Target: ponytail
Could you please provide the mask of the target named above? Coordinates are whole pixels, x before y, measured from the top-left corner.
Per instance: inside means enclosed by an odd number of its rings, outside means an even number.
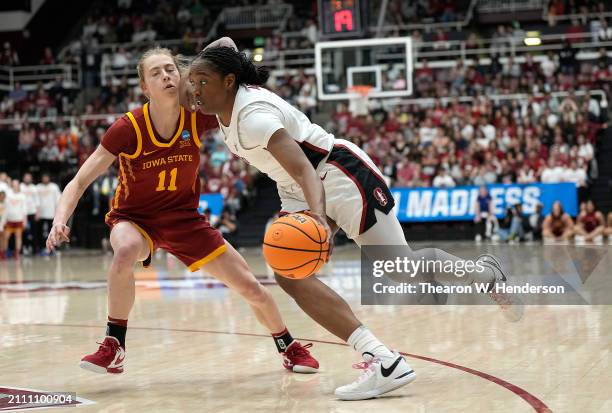
[[[255,66],[244,53],[229,47],[214,47],[206,49],[199,53],[193,63],[193,67],[205,62],[213,66],[214,69],[223,76],[233,73],[236,77],[236,84],[239,85],[247,84],[260,86],[265,85],[270,75],[268,68]]]

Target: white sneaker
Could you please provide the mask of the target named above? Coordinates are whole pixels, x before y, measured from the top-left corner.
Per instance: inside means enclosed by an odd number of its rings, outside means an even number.
[[[476,259],[485,266],[493,271],[495,277],[490,284],[487,294],[491,300],[499,306],[502,311],[502,313],[507,320],[514,322],[518,321],[522,318],[524,311],[524,304],[518,295],[504,292],[499,293],[495,291],[495,285],[498,283],[507,283],[507,278],[502,269],[501,263],[499,261],[496,257],[490,254],[483,254]]]
[[[357,380],[350,384],[339,387],[335,390],[335,395],[342,400],[360,400],[374,398],[388,392],[392,391],[413,381],[416,377],[415,371],[409,366],[404,357],[393,351],[394,357],[373,357],[364,353],[364,362],[352,365],[355,368],[364,370]]]

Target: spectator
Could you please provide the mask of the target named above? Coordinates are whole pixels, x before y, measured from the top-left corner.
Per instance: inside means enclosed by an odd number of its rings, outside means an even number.
[[[3,220],[6,210],[6,192],[0,189],[0,260],[6,259],[6,250],[7,248],[5,240],[5,226]]]
[[[540,65],[542,73],[545,77],[545,78],[549,79],[553,77],[557,70],[557,66],[555,56],[551,50],[541,62]]]
[[[491,238],[497,224],[497,219],[493,213],[492,204],[492,199],[486,186],[481,186],[479,189],[479,194],[476,200],[475,205],[474,222],[476,223],[477,233],[474,241],[479,242],[484,238]]]
[[[511,241],[513,242],[520,239],[523,235],[523,226],[521,213],[522,211],[520,204],[509,206],[506,210],[505,216],[499,221],[499,226],[496,234],[491,238],[495,241]]]
[[[215,227],[221,232],[223,236],[228,242],[238,248],[237,242],[238,224],[236,219],[228,208],[224,208],[220,217]]]
[[[448,173],[447,168],[440,168],[438,173],[433,180],[432,187],[443,188],[451,188],[456,186],[454,181],[452,177]]]
[[[550,242],[567,241],[573,238],[574,232],[574,224],[571,217],[566,213],[565,213],[561,204],[559,201],[554,201],[551,212],[544,220],[542,227],[542,235],[545,242]]]
[[[548,165],[541,171],[540,179],[542,183],[558,183],[563,181],[564,175],[564,169],[551,157],[548,162]]]
[[[603,243],[603,237],[606,223],[603,214],[599,211],[597,211],[592,200],[586,201],[586,210],[580,213],[576,220],[576,224],[574,227],[575,237],[575,241],[577,244],[590,243],[596,243],[598,244]]]
[[[567,74],[572,74],[572,75],[577,73],[577,67],[576,52],[571,43],[566,40],[563,49],[559,53],[560,66],[562,73]]]
[[[608,42],[612,41],[612,29],[608,24],[607,20],[605,18],[601,18],[600,21],[600,27],[597,33],[597,41],[600,42]]]
[[[306,22],[305,27],[301,30],[301,34],[305,37],[308,43],[303,46],[308,47],[314,47],[318,40],[318,29],[314,20],[308,19]]]
[[[26,199],[27,224],[24,236],[24,255],[36,254],[39,246],[38,235],[38,218],[39,200],[36,185],[34,185],[31,173],[25,173],[21,185],[21,192],[25,195]]]
[[[38,238],[41,243],[40,248],[41,251],[45,251],[45,241],[52,226],[53,219],[55,215],[57,205],[61,196],[61,192],[57,184],[51,182],[49,174],[44,173],[41,182],[37,186],[38,195],[40,204],[39,205],[39,236]]]
[[[607,221],[606,226],[604,230],[604,234],[608,237],[608,240],[609,244],[612,244],[612,212],[608,212],[607,217]]]
[[[11,184],[11,191],[6,197],[4,214],[0,226],[4,228],[4,245],[8,246],[11,235],[14,234],[15,242],[14,258],[19,260],[21,252],[23,231],[27,223],[27,215],[26,196],[21,192],[19,180],[13,180]]]
[[[585,160],[584,161],[588,163],[593,159],[594,155],[594,149],[591,143],[586,141],[584,135],[579,135],[577,139],[578,151],[577,155],[581,158]]]
[[[562,180],[565,182],[571,182],[575,184],[578,192],[578,197],[579,203],[585,202],[587,195],[587,176],[586,169],[579,167],[576,160],[571,160],[569,167],[565,169]]]
[[[542,212],[543,210],[543,205],[538,202],[536,206],[536,211],[530,215],[527,222],[529,227],[527,232],[531,235],[532,239],[537,240],[542,240],[543,223],[545,218]]]
[[[12,66],[16,66],[20,65],[20,60],[16,50],[13,50],[9,42],[4,42],[4,50],[1,56],[0,61],[1,65]]]
[[[43,54],[43,56],[40,62],[41,65],[52,65],[56,64],[56,60],[50,47],[45,47]]]

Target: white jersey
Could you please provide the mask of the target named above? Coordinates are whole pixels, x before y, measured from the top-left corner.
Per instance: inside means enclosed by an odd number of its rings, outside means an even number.
[[[5,221],[10,222],[22,222],[26,219],[27,215],[26,202],[26,195],[22,193],[15,193],[13,192],[6,196],[4,215],[5,213]]]
[[[54,218],[56,208],[60,198],[61,193],[57,184],[51,182],[46,185],[42,183],[37,185],[38,194],[39,198],[39,215],[41,219],[45,219],[50,220]]]
[[[29,184],[21,183],[21,192],[26,195],[26,199],[27,215],[33,215],[37,213],[39,204],[38,196],[38,192],[35,184]]]
[[[242,158],[275,181],[280,189],[289,189],[297,184],[266,148],[269,140],[274,133],[283,127],[288,133],[300,146],[315,168],[323,158],[328,155],[334,145],[334,136],[312,122],[300,111],[275,94],[263,88],[255,86],[240,86],[237,91],[229,127],[225,125],[218,119],[226,144],[231,152]]]

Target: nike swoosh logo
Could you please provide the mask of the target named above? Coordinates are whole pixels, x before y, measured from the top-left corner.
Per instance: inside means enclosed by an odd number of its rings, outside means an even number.
[[[397,366],[402,360],[403,359],[400,355],[389,368],[385,368],[383,364],[381,362],[381,373],[383,377],[387,377],[391,375]]]
[[[325,180],[326,177],[328,172],[326,171],[324,175],[321,177],[320,176],[321,181]]]
[[[157,151],[158,150],[154,150],[152,151],[148,151],[150,152],[144,151],[143,154],[145,156],[149,155],[151,154]]]

